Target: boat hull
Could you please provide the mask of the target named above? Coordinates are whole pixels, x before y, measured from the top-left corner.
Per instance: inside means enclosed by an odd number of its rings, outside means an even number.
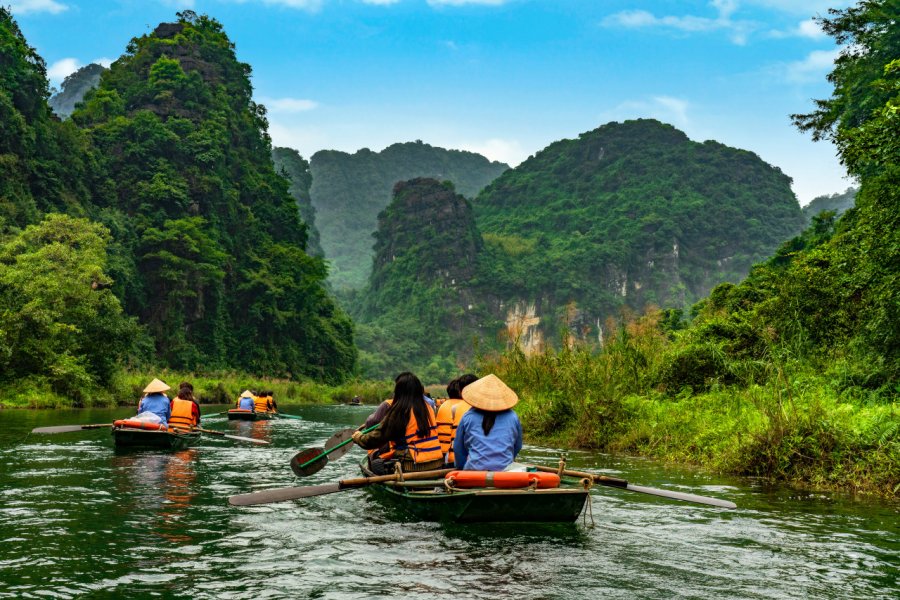
[[[181,434],[167,431],[157,431],[127,428],[113,428],[112,434],[116,448],[151,448],[176,450],[185,448],[196,442],[200,437],[200,432],[185,433]]]
[[[431,488],[405,488],[384,484],[373,484],[366,488],[382,504],[398,510],[418,520],[444,522],[469,523],[501,522],[556,523],[573,522],[579,517],[590,492],[582,488],[577,481],[564,481],[565,487],[538,490],[526,489],[500,489],[486,488],[458,490],[449,493]],[[361,469],[366,476],[374,475],[364,465]]]
[[[275,417],[276,413],[258,412],[231,409],[227,414],[229,420],[255,421],[266,420],[270,420]]]

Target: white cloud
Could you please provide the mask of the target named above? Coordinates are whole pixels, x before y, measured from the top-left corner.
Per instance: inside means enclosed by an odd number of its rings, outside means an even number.
[[[382,5],[386,6],[396,4],[402,0],[361,0],[364,4],[377,5]]]
[[[259,101],[273,112],[279,112],[292,113],[309,111],[314,109],[319,106],[317,102],[308,99],[286,98],[264,98]]]
[[[798,37],[819,40],[828,37],[815,20],[808,19],[799,23],[796,27],[786,31],[775,30],[770,33],[771,37],[776,38]]]
[[[470,151],[480,154],[493,161],[499,161],[507,164],[511,166],[516,166],[528,157],[529,153],[521,145],[517,140],[511,140],[496,138],[491,138],[483,141],[458,144],[459,149]],[[449,144],[444,147],[451,147],[455,144]]]
[[[716,10],[717,16],[713,18],[691,15],[675,16],[671,15],[663,16],[657,16],[645,10],[626,10],[608,16],[602,21],[602,25],[612,28],[620,27],[629,28],[666,28],[689,33],[723,30],[728,32],[733,42],[740,45],[746,43],[748,35],[759,26],[751,21],[732,19],[732,15],[737,9],[739,4],[737,0],[711,0],[710,6]]]
[[[789,63],[783,66],[783,72],[784,76],[789,82],[796,83],[804,83],[822,79],[833,68],[835,59],[839,56],[841,50],[836,48],[831,50],[818,50],[810,52],[805,59]]]
[[[643,100],[636,100],[623,102],[614,108],[601,114],[600,122],[617,121],[639,118],[653,118],[663,122],[671,124],[681,129],[691,128],[692,123],[688,113],[691,104],[686,100],[670,96],[662,95]]]
[[[47,75],[51,83],[58,84],[67,76],[73,73],[83,65],[75,58],[68,57],[58,60],[47,67]]]
[[[105,68],[109,68],[114,60],[107,57],[100,57],[93,60],[92,63],[99,64]]]
[[[18,15],[29,13],[46,12],[53,14],[58,14],[68,9],[68,6],[52,0],[15,0],[11,3],[10,8],[12,13]]]
[[[826,15],[828,9],[835,8],[843,8],[856,3],[856,0],[747,0],[747,4],[759,6],[787,13],[811,16],[818,14]]]

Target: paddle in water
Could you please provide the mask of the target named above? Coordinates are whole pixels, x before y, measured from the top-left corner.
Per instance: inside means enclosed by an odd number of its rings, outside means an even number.
[[[321,470],[329,461],[328,455],[333,453],[333,459],[338,459],[349,451],[353,447],[348,445],[352,440],[352,435],[357,429],[349,428],[336,433],[326,441],[324,448],[309,448],[298,453],[291,459],[290,464],[292,471],[299,477],[309,476]],[[366,429],[361,433],[367,433],[375,429],[380,424],[376,424]]]
[[[229,497],[229,503],[234,506],[248,506],[273,503],[334,493],[364,487],[372,484],[398,480],[402,477],[399,473],[390,475],[378,476],[344,480],[328,484],[302,487],[277,488],[253,493],[237,495]],[[454,469],[444,469],[431,471],[406,473],[402,474],[403,480],[413,480],[442,478]]]
[[[592,473],[569,470],[563,470],[561,474],[572,477],[587,478],[598,484],[630,491],[672,499],[725,508],[733,509],[737,506],[732,502],[715,498],[679,492],[664,490],[630,484],[627,480]],[[536,470],[544,472],[558,472],[557,468],[535,465]]]
[[[31,433],[48,434],[74,432],[84,430],[112,427],[111,423],[106,424],[97,424],[75,425],[41,427],[33,429]]]
[[[228,434],[222,432],[199,428],[195,428],[195,430],[206,434],[218,436],[239,441],[263,445],[267,445],[271,443],[265,440],[261,440],[240,436]]]

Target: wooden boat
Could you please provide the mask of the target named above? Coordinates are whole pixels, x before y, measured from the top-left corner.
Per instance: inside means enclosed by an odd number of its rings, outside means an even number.
[[[242,409],[231,409],[227,411],[228,420],[256,421],[273,419],[277,416],[277,412],[258,412]]]
[[[153,448],[178,450],[183,449],[196,442],[201,436],[201,432],[180,433],[158,430],[152,430],[127,427],[112,427],[112,434],[116,448]]]
[[[446,490],[443,479],[434,480],[401,482],[388,482],[369,485],[366,489],[383,504],[397,509],[417,519],[429,521],[467,523],[480,522],[573,522],[579,517],[590,492],[576,479],[563,477],[560,487],[547,489],[509,489],[479,488]],[[360,466],[365,477],[374,476],[364,459]]]

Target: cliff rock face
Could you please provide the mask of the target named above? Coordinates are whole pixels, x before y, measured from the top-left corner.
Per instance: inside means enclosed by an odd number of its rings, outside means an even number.
[[[324,252],[331,265],[330,282],[337,289],[360,289],[366,284],[372,266],[373,246],[372,235],[378,226],[378,215],[390,202],[393,188],[397,182],[422,177],[451,181],[459,193],[470,198],[509,167],[505,164],[490,161],[478,154],[434,147],[420,141],[392,145],[380,152],[363,149],[353,154],[335,151],[319,151],[311,157],[312,186],[310,190]]]
[[[570,140],[556,142],[490,184],[474,201],[476,221],[487,242],[478,281],[494,273],[490,294],[509,306],[534,304],[546,339],[564,322],[577,334],[596,338],[600,333],[597,323],[617,314],[622,305],[641,311],[647,304],[683,308],[703,297],[719,282],[742,280],[753,264],[769,256],[780,243],[798,233],[804,220],[787,176],[752,153],[713,142],[695,143],[676,128],[650,119],[609,124]],[[503,313],[495,316],[508,321],[512,315]],[[574,305],[574,317],[566,312]]]

